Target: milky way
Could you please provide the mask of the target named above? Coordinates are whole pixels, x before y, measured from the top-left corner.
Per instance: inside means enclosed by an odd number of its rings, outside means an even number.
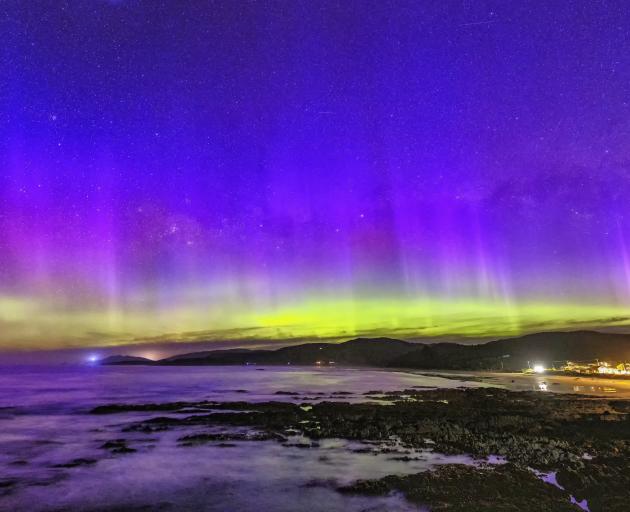
[[[403,337],[493,337],[543,329],[591,327],[623,329],[630,321],[630,10],[624,2],[456,2],[352,1],[334,2],[24,1],[7,0],[0,7],[0,348],[108,345],[140,340],[268,340],[341,338],[362,334],[385,334]]]

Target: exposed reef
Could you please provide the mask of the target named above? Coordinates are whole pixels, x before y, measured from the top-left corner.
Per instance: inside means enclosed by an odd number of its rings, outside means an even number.
[[[403,493],[408,500],[420,504],[429,505],[432,512],[487,512],[527,510],[537,512],[576,512],[576,508],[566,497],[566,493],[551,485],[545,485],[529,470],[510,464],[480,468],[462,465],[446,465],[434,470],[411,475],[399,476],[388,476],[382,479],[359,481],[352,485],[340,488],[340,492],[370,495],[385,495],[394,491]]]
[[[135,411],[171,413],[127,423],[121,427],[125,432],[146,433],[176,429],[188,431],[178,439],[181,446],[214,443],[219,446],[231,446],[234,442],[275,440],[288,447],[318,449],[320,439],[339,438],[363,443],[365,452],[392,452],[398,460],[413,460],[414,450],[428,450],[448,454],[469,454],[482,461],[498,457],[508,463],[491,466],[481,463],[474,466],[448,465],[435,471],[403,476],[393,475],[379,480],[358,482],[340,491],[371,494],[403,493],[409,500],[427,505],[434,511],[537,510],[579,510],[574,502],[587,503],[591,512],[627,510],[630,495],[630,401],[594,399],[583,396],[533,392],[513,392],[492,388],[477,389],[408,389],[398,392],[369,392],[366,399],[381,398],[381,403],[312,402],[307,404],[280,402],[186,402],[134,405],[115,404],[92,409],[93,414],[112,414]],[[540,472],[557,472],[557,487],[541,481]],[[125,452],[127,445],[118,439],[106,447],[115,453]]]

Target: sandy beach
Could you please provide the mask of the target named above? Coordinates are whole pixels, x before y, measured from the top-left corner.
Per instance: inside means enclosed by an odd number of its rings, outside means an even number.
[[[515,373],[455,371],[423,371],[414,373],[425,375],[433,375],[448,376],[463,380],[470,379],[492,385],[500,386],[513,391],[533,391],[582,394],[597,397],[609,397],[613,395],[622,398],[630,398],[630,380],[626,380],[600,377],[583,377],[540,374],[528,375],[520,373]]]

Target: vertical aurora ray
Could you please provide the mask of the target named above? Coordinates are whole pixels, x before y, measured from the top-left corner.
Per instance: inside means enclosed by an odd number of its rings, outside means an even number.
[[[630,213],[629,147],[630,41],[609,27],[630,23],[624,4],[604,8],[585,1],[579,8],[593,22],[584,28],[569,5],[512,6],[489,11],[482,5],[429,6],[412,3],[332,3],[172,5],[149,2],[68,2],[68,8],[8,1],[0,6],[4,45],[0,63],[0,348],[37,348],[125,343],[142,340],[341,338],[362,334],[389,334],[404,337],[492,337],[535,330],[591,327],[625,329],[629,322],[630,278],[627,220]]]

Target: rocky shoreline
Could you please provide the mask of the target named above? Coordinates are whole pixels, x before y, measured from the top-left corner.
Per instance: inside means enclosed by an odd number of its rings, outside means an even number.
[[[371,495],[400,492],[410,501],[427,506],[434,511],[580,510],[577,503],[592,512],[628,510],[630,499],[630,401],[536,392],[513,392],[495,388],[465,389],[413,389],[395,392],[369,391],[359,403],[343,402],[343,391],[326,395],[296,396],[288,392],[277,393],[295,401],[240,402],[183,402],[133,405],[113,404],[94,408],[91,413],[102,415],[136,412],[161,414],[121,425],[121,433],[151,434],[169,430],[183,431],[178,441],[182,449],[208,443],[228,448],[236,442],[270,440],[298,448],[317,449],[320,440],[335,438],[357,441],[375,453],[391,453],[403,460],[421,449],[447,454],[468,454],[480,461],[496,459],[502,464],[446,465],[434,471],[404,476],[392,475],[379,480],[358,482],[339,488],[339,492]],[[135,449],[124,439],[117,439],[115,446],[103,447],[117,453],[131,453]],[[554,474],[554,486],[542,480],[543,474]]]
[[[432,512],[487,512],[502,510],[521,510],[573,512],[579,509],[567,499],[566,493],[554,486],[541,483],[534,473],[525,468],[511,464],[478,468],[462,465],[445,465],[434,470],[411,475],[399,476],[390,476],[377,480],[360,481],[350,486],[339,488],[340,492],[370,495],[382,495],[401,491],[410,501],[429,505]]]

